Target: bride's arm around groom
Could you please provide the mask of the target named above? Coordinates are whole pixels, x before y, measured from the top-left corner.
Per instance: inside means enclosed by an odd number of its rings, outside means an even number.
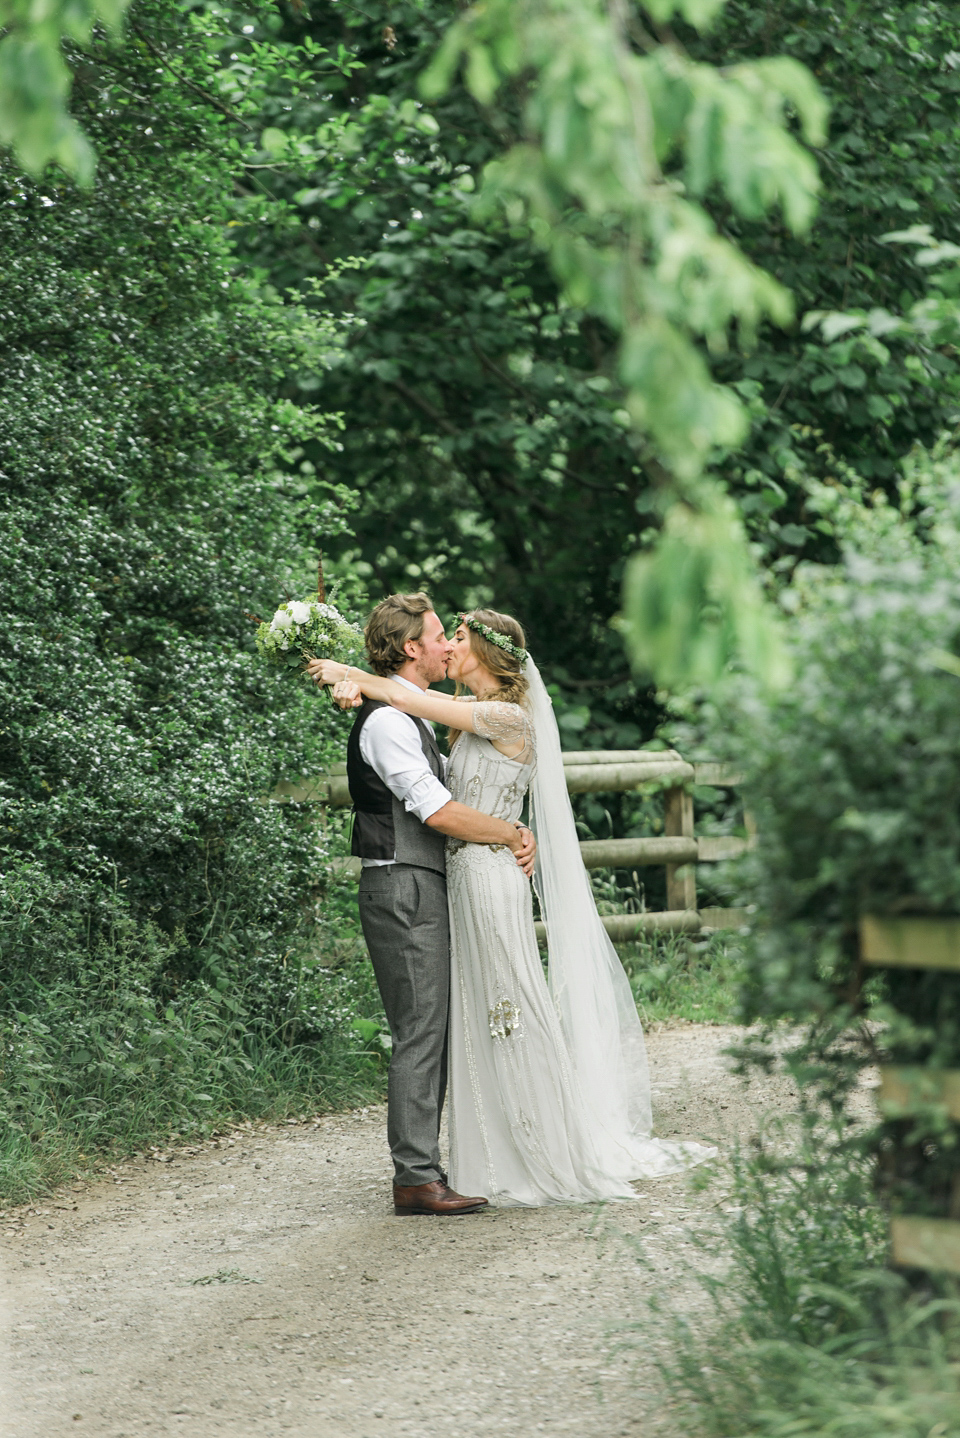
[[[441,724],[452,730],[487,734],[486,725],[478,729],[473,703],[451,698],[445,695],[427,690],[417,690],[407,685],[398,685],[393,678],[386,678],[331,660],[313,660],[307,668],[318,684],[333,686],[334,698],[347,704],[359,702],[352,699],[353,694],[387,705],[413,717]],[[512,747],[523,747],[522,740]]]

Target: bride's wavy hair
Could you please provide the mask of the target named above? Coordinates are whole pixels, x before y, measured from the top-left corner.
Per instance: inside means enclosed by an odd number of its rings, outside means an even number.
[[[494,677],[500,681],[500,686],[476,696],[478,701],[495,701],[525,704],[528,682],[517,658],[486,639],[482,634],[468,626],[471,651]],[[526,649],[526,640],[523,628],[514,617],[486,608],[478,608],[466,613],[465,618],[475,618],[496,632],[503,634],[521,649]],[[450,729],[449,746],[451,751],[462,731]],[[458,680],[456,690],[457,697],[467,690]]]
[[[481,633],[468,627],[471,650],[489,672],[500,681],[500,687],[479,695],[478,699],[524,704],[529,682],[522,671],[521,663],[514,655],[492,643]],[[486,608],[479,608],[468,612],[466,618],[474,618],[494,631],[503,634],[520,649],[526,649],[525,633],[519,622],[511,616]]]

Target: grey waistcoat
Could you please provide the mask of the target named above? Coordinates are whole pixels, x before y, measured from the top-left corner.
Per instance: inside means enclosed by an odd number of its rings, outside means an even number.
[[[367,699],[359,710],[348,741],[347,762],[348,782],[355,815],[352,843],[352,854],[369,859],[394,859],[399,863],[421,867],[445,874],[445,837],[422,823],[416,815],[407,812],[373,768],[363,758],[360,751],[360,735],[367,718],[378,708],[385,707],[382,702]],[[433,732],[427,724],[411,716],[404,716],[407,721],[416,725],[424,756],[437,778],[443,780],[443,763]]]

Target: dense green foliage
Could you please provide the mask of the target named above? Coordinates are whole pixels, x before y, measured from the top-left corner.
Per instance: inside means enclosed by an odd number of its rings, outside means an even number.
[[[63,52],[65,40],[88,45],[95,26],[116,30],[130,0],[49,0],[39,5],[26,0],[2,0],[0,7],[0,144],[11,147],[19,163],[36,177],[51,160],[82,183],[89,183],[95,167],[95,155],[81,124],[70,111],[71,69]]]
[[[633,689],[606,623],[619,607],[623,562],[658,521],[656,456],[625,433],[611,327],[560,300],[558,286],[529,230],[477,212],[471,200],[485,165],[523,137],[523,86],[506,87],[482,105],[460,84],[424,109],[417,85],[452,17],[446,5],[303,8],[284,15],[264,3],[238,11],[140,9],[133,33],[153,45],[170,83],[209,85],[246,164],[236,212],[246,251],[278,284],[306,293],[320,277],[336,309],[359,318],[333,377],[310,365],[299,371],[302,398],[323,394],[348,417],[346,445],[333,470],[361,499],[353,538],[343,541],[344,569],[356,558],[374,592],[426,581],[446,608],[489,597],[528,620],[535,642],[598,743],[623,744],[655,721],[649,698]],[[703,32],[677,28],[693,60],[723,64],[788,55],[811,66],[833,107],[828,145],[818,156],[822,181],[818,217],[807,240],[795,241],[778,218],[744,218],[709,186],[703,198],[720,231],[795,293],[798,309],[899,306],[921,283],[907,257],[879,243],[886,230],[916,221],[948,234],[955,223],[956,16],[947,3],[916,4],[876,13],[855,5],[790,0],[772,11],[728,0]],[[956,409],[952,356],[914,341],[761,328],[755,340],[707,356],[717,378],[731,382],[754,415],[751,437],[720,463],[742,513],[771,564],[831,553],[806,510],[803,474],[820,472],[818,429],[871,480],[893,484],[899,457],[916,437],[930,444]],[[254,195],[282,201],[266,225]],[[360,263],[332,282],[330,266],[350,256]],[[669,40],[652,6],[652,33]],[[330,459],[311,454],[326,478]]]
[[[273,129],[310,137],[306,155],[278,147],[270,171],[249,171],[249,183],[291,203],[287,221],[241,228],[243,250],[285,287],[308,295],[315,279],[324,280],[327,303],[355,322],[333,374],[302,374],[304,398],[320,392],[348,417],[343,452],[315,457],[319,474],[345,482],[360,500],[351,533],[338,550],[344,567],[358,566],[374,592],[426,582],[445,611],[483,599],[517,612],[530,628],[532,645],[563,688],[571,724],[586,723],[586,742],[622,747],[649,733],[657,716],[649,694],[631,683],[609,622],[619,609],[625,560],[658,529],[662,469],[653,450],[627,431],[611,326],[561,298],[559,286],[528,228],[478,210],[474,200],[485,166],[522,137],[523,86],[505,87],[482,106],[462,84],[423,107],[417,86],[450,17],[446,6],[301,10],[280,38],[349,51],[355,67],[320,86],[275,86],[263,110]],[[811,309],[904,309],[925,287],[908,251],[880,243],[887,231],[917,222],[949,237],[956,225],[955,167],[956,17],[950,5],[907,6],[878,15],[861,7],[792,0],[771,12],[731,0],[707,34],[682,33],[693,58],[716,63],[789,54],[811,65],[832,107],[827,145],[818,153],[821,181],[818,215],[806,240],[794,240],[777,217],[745,220],[711,187],[703,201],[723,233],[795,293],[798,318]],[[957,411],[953,352],[918,335],[830,333],[798,326],[788,334],[771,326],[706,357],[717,377],[731,383],[752,412],[750,436],[717,463],[768,566],[789,572],[799,556],[834,559],[836,549],[806,507],[806,476],[823,474],[822,432],[871,484],[894,486],[899,459],[916,439],[929,445]],[[262,26],[236,50],[243,61],[271,35]],[[914,98],[921,84],[925,119],[920,125]],[[351,257],[361,263],[336,273],[337,263]]]
[[[818,156],[822,183],[817,220],[801,244],[775,221],[746,225],[730,209],[720,213],[722,228],[793,291],[799,316],[811,310],[903,310],[924,293],[924,278],[906,255],[881,242],[885,233],[924,223],[936,234],[953,239],[960,219],[960,198],[952,181],[960,139],[956,118],[959,83],[960,17],[955,6],[938,0],[879,8],[828,0],[787,0],[773,8],[730,0],[709,37],[688,40],[695,54],[731,60],[763,54],[789,54],[811,66],[831,106],[829,140]],[[797,477],[823,471],[816,447],[821,436],[869,482],[895,494],[900,459],[916,441],[931,446],[942,430],[956,423],[960,377],[956,353],[932,347],[919,336],[888,339],[841,334],[827,338],[798,329],[790,334],[767,329],[751,352],[718,358],[717,373],[758,398],[751,440],[723,462],[724,472],[767,555],[831,557]]]
[[[331,49],[342,42],[363,64],[284,111],[279,96],[268,116],[301,132],[319,125],[327,144],[306,171],[279,166],[269,177],[271,194],[289,196],[297,223],[239,228],[241,248],[285,289],[323,279],[326,302],[354,322],[331,373],[303,371],[298,381],[305,400],[322,391],[325,404],[350,417],[337,455],[307,449],[319,475],[345,483],[359,500],[349,531],[335,546],[341,574],[357,573],[376,593],[426,585],[444,614],[489,599],[523,618],[536,653],[566,689],[568,724],[582,727],[589,713],[610,744],[633,745],[653,726],[649,703],[639,702],[609,619],[617,607],[621,572],[644,523],[636,508],[647,484],[604,362],[610,346],[603,326],[560,304],[557,287],[530,235],[496,220],[475,223],[468,201],[483,165],[495,155],[509,111],[484,112],[462,88],[420,110],[417,83],[449,14],[443,5],[389,9],[304,11],[291,30]],[[337,263],[353,255],[363,263],[337,271]],[[609,691],[587,707],[597,689]]]
[[[789,294],[716,231],[698,200],[713,188],[740,217],[756,220],[776,208],[791,232],[805,233],[815,209],[817,168],[784,119],[788,110],[805,141],[821,144],[826,105],[807,67],[790,58],[765,58],[722,68],[692,61],[674,36],[658,36],[655,23],[679,15],[697,25],[709,24],[724,0],[662,0],[629,16],[594,0],[497,0],[472,7],[450,27],[419,88],[429,99],[448,90],[460,62],[469,93],[482,105],[521,79],[517,141],[485,171],[480,214],[499,208],[513,224],[525,221],[549,260],[565,300],[600,318],[617,337],[615,367],[629,414],[673,472],[688,479],[698,474],[710,447],[742,439],[746,420],[736,395],[713,384],[693,337],[724,349],[732,323],[751,334],[765,318],[783,324],[792,314]]]
[[[673,1309],[668,1293],[653,1299],[650,1312],[635,1324],[645,1357],[653,1348],[669,1405],[668,1431],[674,1432],[678,1416],[690,1438],[812,1438],[835,1433],[857,1438],[955,1438],[960,1434],[958,1374],[960,1351],[960,1305],[948,1282],[931,1279],[924,1293],[912,1293],[906,1277],[885,1266],[885,1217],[871,1193],[871,1166],[852,1160],[845,1130],[808,1115],[805,1124],[770,1122],[753,1150],[735,1155],[727,1219],[719,1235],[701,1236],[700,1246],[714,1259],[719,1251],[727,1262],[708,1276],[691,1274],[710,1300],[694,1319]]]
[[[83,89],[97,95],[100,174],[93,193],[24,182],[9,165],[0,177],[0,475],[0,572],[5,642],[0,662],[0,851],[3,865],[2,942],[3,1126],[12,1171],[32,1152],[38,1174],[61,1126],[83,1142],[125,1133],[141,1103],[155,1122],[198,1123],[204,1111],[275,1102],[267,1052],[320,1102],[333,1065],[325,1045],[347,1050],[356,1005],[319,971],[309,949],[329,841],[299,806],[263,803],[279,777],[311,770],[341,744],[342,722],[311,688],[290,685],[255,657],[248,608],[271,607],[286,582],[307,589],[315,569],[295,538],[296,491],[279,466],[303,434],[334,444],[331,424],[278,398],[286,375],[325,342],[318,324],[236,273],[224,234],[229,171],[212,146],[197,156],[192,122],[150,66],[143,65],[135,89],[90,70]],[[364,1084],[365,1059],[339,1064],[336,1093]],[[312,521],[333,531],[341,521],[330,503]],[[284,1048],[309,1040],[295,1063]]]
[[[845,1088],[863,1064],[879,1057],[951,1068],[960,1064],[960,976],[893,970],[866,983],[859,957],[858,925],[861,914],[960,914],[960,774],[957,767],[960,606],[957,567],[960,462],[946,446],[932,457],[920,451],[909,460],[896,507],[878,491],[870,502],[851,475],[849,488],[824,485],[809,497],[843,550],[837,567],[800,566],[782,600],[792,614],[791,639],[796,677],[788,692],[772,703],[744,680],[716,718],[716,738],[749,773],[746,795],[760,826],[761,844],[743,868],[744,895],[760,905],[747,959],[746,1018],[810,1020],[808,1043],[792,1059],[800,1067],[830,1062],[820,1076]],[[883,1158],[887,1178],[912,1211],[948,1212],[960,1128],[933,1109],[923,1120],[890,1123],[885,1134],[898,1142]],[[836,1042],[859,1014],[884,1022]]]
[[[423,108],[418,83],[449,15],[446,6],[303,12],[285,33],[332,50],[343,44],[358,58],[358,67],[329,85],[278,96],[268,115],[288,138],[269,177],[270,192],[293,201],[302,223],[243,229],[241,244],[283,284],[305,291],[333,265],[335,278],[324,282],[326,299],[355,323],[335,370],[322,383],[331,403],[359,421],[347,429],[343,453],[318,463],[362,498],[353,529],[359,546],[345,553],[379,589],[427,582],[447,609],[486,598],[518,613],[530,627],[532,644],[578,708],[571,724],[589,716],[606,743],[630,744],[652,723],[649,700],[636,697],[608,623],[618,607],[622,569],[642,532],[657,527],[655,486],[666,474],[653,448],[630,432],[626,390],[617,371],[615,325],[563,294],[534,231],[512,217],[478,207],[474,198],[484,167],[524,132],[522,87],[505,88],[483,105],[459,84]],[[337,262],[352,257],[364,263],[337,272]],[[594,689],[613,690],[585,706]]]

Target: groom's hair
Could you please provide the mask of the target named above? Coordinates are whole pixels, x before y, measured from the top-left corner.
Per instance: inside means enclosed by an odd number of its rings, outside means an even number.
[[[385,677],[396,673],[409,659],[403,648],[408,641],[421,639],[424,625],[424,616],[434,608],[433,602],[426,594],[420,592],[409,594],[392,594],[375,607],[367,623],[364,633],[368,658],[375,673]]]

